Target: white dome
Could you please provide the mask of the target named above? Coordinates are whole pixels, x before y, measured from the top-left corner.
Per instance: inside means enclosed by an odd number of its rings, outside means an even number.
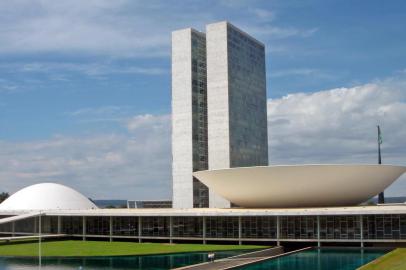
[[[61,209],[65,210],[72,209],[76,210],[81,209],[94,209],[98,207],[82,194],[73,189],[60,184],[52,183],[41,183],[39,184],[31,185],[16,192],[2,203],[0,205],[0,210],[52,210]]]

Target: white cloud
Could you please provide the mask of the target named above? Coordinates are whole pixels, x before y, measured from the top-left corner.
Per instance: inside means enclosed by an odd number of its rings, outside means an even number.
[[[0,93],[2,92],[7,93],[11,93],[19,91],[19,89],[18,85],[13,82],[9,80],[0,78]]]
[[[161,129],[169,125],[170,121],[170,115],[156,115],[147,114],[143,115],[138,115],[129,120],[127,126],[130,131],[141,130],[148,130],[150,131],[155,130],[159,132],[161,131]]]
[[[295,161],[327,161],[325,159],[370,162],[374,160],[371,155],[370,160],[358,159],[358,155],[368,155],[375,152],[376,144],[376,125],[380,124],[386,135],[386,147],[392,147],[401,142],[402,136],[406,135],[406,131],[401,124],[406,118],[406,103],[402,102],[405,97],[400,89],[385,83],[375,83],[349,88],[342,88],[308,94],[303,93],[288,95],[280,99],[268,101],[268,110],[270,143],[273,155],[278,162]],[[283,151],[287,147],[292,149],[288,152]]]
[[[1,1],[0,6],[2,31],[0,31],[0,54],[17,54],[62,53],[74,58],[78,55],[106,55],[113,58],[130,57],[169,57],[170,49],[170,32],[177,29],[189,27],[195,27],[204,30],[204,24],[224,20],[224,6],[227,2],[194,3],[189,2],[179,5],[164,1],[132,1],[128,0],[112,1],[107,0],[89,1],[72,0],[68,1],[36,0],[38,1]],[[294,26],[284,27],[266,24],[274,19],[274,12],[266,9],[252,8],[251,1],[231,2],[229,7],[234,9],[236,13],[225,18],[234,22],[245,30],[266,40],[270,37],[283,38],[294,37],[308,37],[316,32],[318,28],[299,29]]]
[[[133,116],[124,123],[128,131],[124,134],[98,135],[82,137],[73,137],[59,136],[48,140],[23,143],[0,142],[0,180],[3,190],[13,192],[22,187],[34,183],[46,181],[57,181],[74,187],[94,198],[120,198],[147,199],[170,198],[171,186],[170,119],[170,115],[153,115],[147,114]],[[383,163],[406,165],[406,125],[406,79],[388,79],[354,87],[334,89],[312,93],[299,93],[268,101],[269,149],[271,164],[340,163],[377,163],[377,151],[376,124],[380,124],[383,131]],[[406,177],[404,177],[387,190],[388,195],[406,195]],[[111,107],[93,111],[78,112],[78,117],[88,113],[115,113],[116,107]]]
[[[0,69],[7,70],[14,70],[18,72],[41,73],[53,73],[57,72],[61,73],[74,72],[79,73],[90,76],[100,76],[114,74],[130,74],[153,75],[160,75],[169,73],[169,71],[165,69],[157,67],[147,67],[130,65],[126,65],[114,63],[81,63],[59,62],[32,62],[30,63],[4,63],[0,64]]]
[[[168,121],[163,121],[167,116],[148,117],[149,121],[144,121],[143,126],[131,126],[130,133],[125,135],[112,134],[108,135],[98,135],[82,137],[72,137],[60,136],[47,140],[24,143],[0,142],[0,181],[2,185],[2,190],[13,192],[27,185],[40,182],[59,182],[76,188],[92,198],[165,199],[170,198],[171,189],[170,152],[170,126]]]
[[[292,78],[294,76],[311,76],[312,78],[323,79],[329,79],[336,78],[334,77],[338,75],[337,74],[333,75],[330,73],[319,69],[311,68],[293,68],[295,69],[276,70],[272,72],[269,76],[269,77],[273,78],[288,77]]]
[[[284,39],[294,37],[307,38],[314,35],[318,31],[318,27],[304,29],[293,27],[279,27],[270,23],[262,25],[252,25],[242,26],[242,29],[254,37],[258,37],[262,40],[266,40],[273,39],[271,40],[280,39]],[[241,24],[236,24],[239,25]]]
[[[88,108],[84,108],[76,110],[72,112],[66,113],[69,115],[77,117],[82,116],[99,116],[110,115],[108,116],[115,115],[121,115],[122,113],[126,108],[125,108],[118,106],[102,106],[104,107]]]
[[[321,163],[377,163],[377,150],[376,125],[380,124],[383,131],[384,142],[382,146],[384,163],[406,165],[406,128],[404,124],[406,120],[406,80],[387,80],[349,88],[342,88],[312,93],[303,93],[288,95],[282,98],[268,101],[270,164]],[[390,193],[397,195],[406,195],[406,177],[400,180],[390,189]]]
[[[159,48],[166,47],[168,37],[149,32],[150,19],[142,13],[142,3],[126,1],[103,1],[23,1],[11,3],[2,2],[0,8],[3,14],[7,11],[9,15],[2,19],[3,30],[0,35],[0,51],[4,53],[11,52],[63,52],[67,53],[84,52],[98,54],[141,56],[145,54],[159,55],[163,53]],[[135,14],[126,14],[125,10],[131,3],[134,7],[134,11],[140,11]]]
[[[127,120],[132,110],[132,108],[128,106],[117,106],[109,105],[111,106],[93,107],[83,108],[73,111],[64,113],[67,115],[75,118],[76,121],[84,123],[95,122],[116,122],[119,124],[121,124]]]
[[[267,22],[273,21],[275,18],[275,14],[274,12],[267,9],[255,8],[250,11],[262,21]]]

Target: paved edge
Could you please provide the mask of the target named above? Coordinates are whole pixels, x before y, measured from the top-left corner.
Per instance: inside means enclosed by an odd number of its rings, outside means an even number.
[[[199,267],[206,268],[204,267],[212,265],[215,266],[212,264],[218,263],[222,263],[231,262],[229,263],[240,261],[245,261],[245,262],[235,265],[231,267],[226,267],[216,268],[219,269],[232,269],[235,267],[242,265],[248,264],[252,262],[256,262],[259,260],[268,259],[277,256],[276,254],[264,256],[259,255],[262,253],[277,252],[282,252],[277,255],[284,255],[282,246],[277,246],[275,247],[269,248],[255,251],[241,254],[217,260],[213,262],[204,262],[196,264],[186,266],[178,268],[174,268],[173,270],[180,270],[199,269]]]

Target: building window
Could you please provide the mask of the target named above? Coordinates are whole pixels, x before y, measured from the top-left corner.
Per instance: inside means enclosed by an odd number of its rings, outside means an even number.
[[[203,224],[202,226],[203,218],[201,217],[173,217],[173,236],[176,237],[184,237],[199,238],[203,236]]]
[[[142,217],[142,236],[163,237],[169,237],[169,217]]]
[[[122,236],[138,236],[138,217],[136,217],[130,216],[132,217],[113,217],[113,235]]]
[[[67,234],[71,234],[73,235],[78,234],[82,234],[83,232],[82,221],[82,217],[76,216],[62,216],[61,219],[61,229],[62,233]]]
[[[109,235],[110,233],[110,217],[104,216],[100,216],[96,217],[90,216],[92,217],[86,217],[86,234],[91,235]]]
[[[209,238],[238,238],[238,217],[225,217],[218,216],[214,217],[207,217],[206,220],[206,237]]]

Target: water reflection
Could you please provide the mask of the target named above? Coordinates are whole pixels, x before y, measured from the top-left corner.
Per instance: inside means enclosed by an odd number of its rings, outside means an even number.
[[[308,270],[354,270],[363,265],[381,256],[390,250],[364,249],[356,249],[352,248],[348,249],[341,248],[343,249],[315,249],[301,252],[276,259],[267,261],[249,266],[240,268],[246,270],[289,270],[293,269]]]
[[[107,257],[95,257],[73,258],[66,257],[50,258],[42,258],[42,265],[41,269],[53,269],[57,270],[64,269],[81,269],[85,270],[104,269],[119,269],[123,270],[132,269],[153,269],[157,270],[174,268],[202,262],[207,261],[207,252],[200,252],[198,253],[186,253],[151,256],[129,256]],[[23,270],[30,269],[38,269],[38,258],[0,257],[0,270],[19,269]],[[248,251],[225,251],[223,252],[216,252],[216,258],[222,258],[234,256]]]

